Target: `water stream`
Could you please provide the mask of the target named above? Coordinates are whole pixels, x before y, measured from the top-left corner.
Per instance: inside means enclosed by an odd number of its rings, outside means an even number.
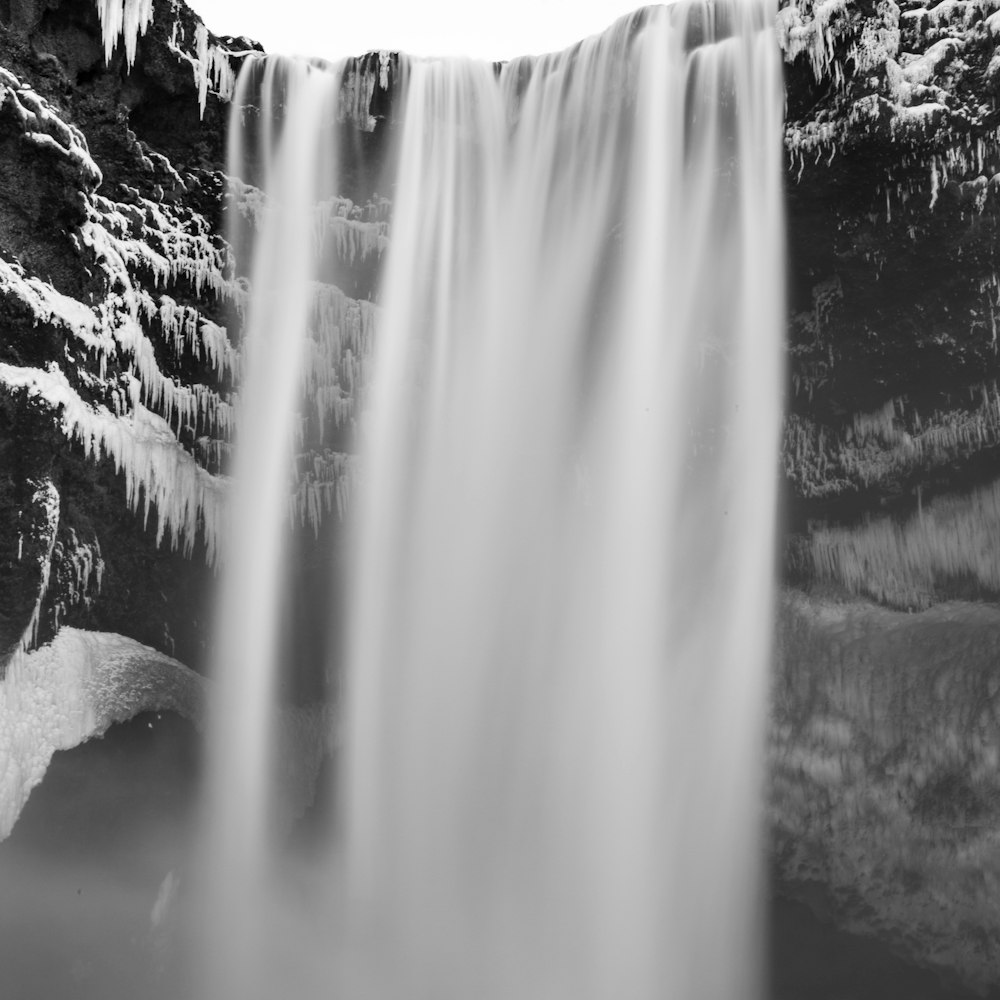
[[[755,3],[685,3],[643,10],[563,53],[497,65],[459,60],[400,60],[394,98],[400,133],[393,161],[391,230],[371,345],[359,333],[372,307],[340,296],[354,251],[374,230],[348,225],[340,211],[344,68],[256,59],[243,71],[234,105],[230,171],[261,186],[269,200],[254,227],[240,225],[236,246],[253,259],[235,508],[220,603],[218,679],[221,693],[208,771],[205,995],[492,1000],[753,1000],[761,986],[763,748],[770,637],[783,300],[780,66],[769,7]],[[329,669],[340,689],[330,828],[306,860],[289,861],[282,847],[281,738],[272,707],[284,662],[280,625],[294,452],[303,448],[302,391],[323,383],[316,366],[346,363],[356,372],[356,479],[348,513],[343,654]]]

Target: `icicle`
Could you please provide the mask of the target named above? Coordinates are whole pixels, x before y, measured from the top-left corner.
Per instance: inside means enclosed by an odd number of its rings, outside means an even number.
[[[231,100],[235,86],[235,74],[229,61],[229,53],[215,44],[209,45],[207,28],[200,22],[196,30],[195,41],[198,63],[195,73],[199,91],[199,106],[202,117],[205,111],[210,84],[214,93],[222,100],[227,101]]]
[[[198,91],[200,115],[204,117],[209,91],[228,103],[232,98],[235,90],[236,76],[230,61],[232,53],[216,43],[209,43],[209,33],[203,22],[199,22],[195,31],[195,55],[191,54],[183,47],[180,22],[175,20],[167,46],[175,55],[190,65]]]
[[[173,548],[180,546],[188,556],[200,531],[204,539],[209,563],[216,562],[224,512],[225,482],[203,470],[181,446],[165,420],[138,403],[139,383],[133,379],[133,413],[127,417],[117,416],[103,407],[94,407],[84,402],[69,384],[64,374],[54,364],[45,371],[0,364],[0,382],[10,388],[21,388],[60,412],[64,434],[82,444],[86,455],[98,459],[107,454],[114,461],[116,469],[125,475],[127,505],[135,512],[142,506],[144,521],[154,509],[157,514],[156,544],[162,544],[168,532]]]
[[[21,650],[26,651],[37,646],[42,609],[47,596],[51,577],[52,561],[60,515],[60,495],[51,480],[45,479],[36,486],[31,498],[31,506],[33,510],[39,509],[44,513],[45,522],[42,532],[47,541],[43,550],[39,555],[38,560],[40,579],[38,594],[31,616],[20,641]],[[19,538],[19,560],[21,557],[21,542]]]
[[[105,58],[109,63],[119,37],[124,37],[127,64],[130,68],[134,64],[139,34],[145,33],[153,18],[153,0],[96,0],[102,30]]]

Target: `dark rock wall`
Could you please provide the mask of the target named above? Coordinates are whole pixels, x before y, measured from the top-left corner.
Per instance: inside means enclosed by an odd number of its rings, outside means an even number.
[[[786,45],[788,112],[787,122],[790,289],[788,412],[784,445],[790,536],[787,567],[791,583],[833,582],[904,609],[955,596],[996,597],[996,583],[977,571],[983,555],[952,537],[952,564],[911,582],[901,567],[920,560],[929,535],[911,526],[934,498],[947,493],[952,508],[997,479],[1000,400],[998,393],[998,174],[997,41],[1000,25],[991,2],[948,0],[940,4],[811,2],[786,5],[779,15],[779,31]],[[992,541],[989,558],[1000,557]]]
[[[81,401],[128,417],[128,378],[149,365],[129,345],[123,321],[143,293],[158,307],[164,294],[189,311],[195,328],[203,319],[225,326],[232,310],[224,295],[203,294],[194,267],[163,275],[156,260],[127,250],[128,239],[163,253],[183,253],[185,241],[201,239],[203,254],[224,257],[224,246],[212,235],[222,231],[226,105],[210,92],[200,113],[195,18],[187,8],[158,2],[131,69],[120,41],[107,62],[95,3],[12,0],[0,21],[0,64],[7,70],[0,107],[0,255],[7,266],[0,281],[0,362],[22,371],[56,368]],[[124,633],[198,666],[202,661],[212,571],[204,555],[204,531],[184,540],[198,549],[193,558],[156,539],[157,510],[145,522],[130,511],[123,479],[112,459],[87,456],[83,439],[68,443],[63,410],[43,393],[7,381],[0,389],[0,502],[0,590],[0,660],[30,634],[30,621],[39,599],[37,640],[46,640],[61,622]],[[154,362],[168,381],[205,383],[220,402],[231,387],[188,349],[153,315],[139,316]],[[91,341],[76,335],[60,294],[84,304],[92,313]],[[179,441],[194,456],[208,428],[174,420]],[[115,236],[124,259],[124,276],[113,273],[97,231]],[[40,143],[36,132],[47,130],[53,141]],[[51,553],[51,571],[38,569]],[[145,392],[157,376],[147,372]],[[150,228],[172,230],[151,237]]]

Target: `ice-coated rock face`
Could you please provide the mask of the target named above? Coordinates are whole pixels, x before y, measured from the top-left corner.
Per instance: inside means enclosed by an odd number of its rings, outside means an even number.
[[[206,595],[219,555],[229,449],[239,404],[240,333],[247,283],[223,233],[223,208],[230,195],[234,217],[253,227],[268,205],[257,178],[228,178],[224,171],[225,115],[239,63],[255,50],[246,39],[217,39],[184,5],[165,0],[103,0],[93,5],[14,2],[9,22],[0,26],[0,173],[8,181],[0,194],[0,301],[10,321],[0,344],[0,438],[17,458],[0,478],[0,578],[13,599],[0,615],[0,662],[14,647],[47,638],[62,621],[125,632],[197,666],[205,643]],[[367,372],[377,313],[369,295],[388,237],[387,202],[365,186],[376,172],[359,168],[347,194],[319,207],[335,253],[351,271],[345,288],[316,288],[302,422],[302,447],[290,518],[315,536],[332,513],[344,515],[354,466],[345,451]],[[346,129],[359,131],[361,159],[380,156],[376,125],[396,64],[385,54],[361,60],[347,70],[338,114]],[[81,552],[98,553],[104,573],[91,573],[85,587],[71,580]],[[51,539],[35,530],[53,506],[58,512]],[[43,509],[36,498],[41,481],[56,490]]]
[[[934,554],[941,531],[916,525],[922,511],[925,524],[935,495],[948,494],[935,511],[971,506],[980,518],[983,504],[968,493],[997,479],[994,456],[1000,440],[997,397],[998,209],[1000,115],[995,107],[998,15],[993,0],[948,0],[942,4],[798,0],[782,5],[777,26],[786,51],[788,181],[791,281],[788,396],[784,458],[793,539],[787,562],[796,582],[828,581],[904,609],[956,596],[998,596],[996,584],[974,566],[979,556],[968,550],[945,560]],[[855,535],[853,524],[877,512],[883,519]]]
[[[111,726],[149,711],[174,711],[202,730],[212,693],[209,682],[177,660],[122,635],[63,627],[50,643],[27,653],[17,652],[9,662],[6,675],[0,682],[0,841],[8,836],[33,788],[42,780],[53,752],[71,749],[86,741],[103,735]],[[298,819],[314,799],[318,769],[330,749],[331,719],[326,709],[285,707],[276,710],[274,728],[280,748],[278,758],[284,777],[277,825],[286,825]]]
[[[121,629],[197,663],[204,594],[216,556],[224,484],[218,472],[232,427],[232,390],[239,357],[225,326],[238,317],[243,287],[234,279],[225,242],[218,236],[225,179],[222,169],[222,101],[228,78],[218,44],[184,6],[127,2],[91,5],[14,3],[0,33],[0,172],[6,180],[0,197],[0,299],[6,321],[0,352],[0,434],[9,460],[0,479],[0,538],[5,592],[34,589],[35,598],[4,604],[0,656],[49,636],[62,621]],[[152,143],[138,137],[149,117],[182,164],[181,171]]]
[[[145,710],[173,710],[198,723],[203,709],[203,679],[177,661],[123,636],[63,628],[51,643],[32,652],[15,654],[0,685],[0,841],[9,834],[32,788],[40,782],[54,751],[70,749]]]

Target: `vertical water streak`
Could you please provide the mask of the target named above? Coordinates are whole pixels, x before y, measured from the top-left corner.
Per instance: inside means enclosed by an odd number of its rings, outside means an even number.
[[[243,366],[229,538],[223,557],[214,666],[215,696],[210,722],[209,771],[206,784],[206,845],[203,883],[206,963],[203,994],[212,997],[272,997],[272,915],[267,904],[272,894],[276,765],[275,692],[284,657],[279,649],[290,498],[299,439],[303,368],[317,268],[315,230],[318,204],[336,186],[333,131],[340,88],[340,76],[293,60],[270,59],[254,62],[242,73],[230,135],[230,176],[255,180],[267,199],[253,235],[238,218],[232,224],[234,249],[249,262],[253,295],[242,337]]]
[[[205,999],[317,995],[331,988],[349,1000],[532,1000],[751,1000],[759,994],[762,758],[770,615],[782,324],[781,73],[769,7],[754,0],[696,1],[642,10],[568,51],[498,66],[459,60],[401,60],[397,113],[403,124],[373,376],[360,434],[362,479],[352,519],[344,733],[335,789],[339,824],[306,879],[330,895],[322,909],[285,905],[272,813],[277,809],[275,712],[291,480],[318,281],[336,284],[318,227],[338,190],[335,130],[342,74],[282,60],[253,61],[240,75],[230,140],[230,172],[263,188],[267,204],[256,230],[233,228],[237,258],[252,259],[232,525],[220,600],[217,681],[207,797]]]
[[[366,470],[355,559],[344,793],[347,885],[358,965],[351,994],[377,997],[752,998],[759,988],[760,807],[780,388],[782,273],[780,165],[781,77],[768,10],[758,5],[691,3],[644,11],[568,52],[506,65],[499,80],[466,64],[421,61],[411,66],[370,424],[362,454]]]

